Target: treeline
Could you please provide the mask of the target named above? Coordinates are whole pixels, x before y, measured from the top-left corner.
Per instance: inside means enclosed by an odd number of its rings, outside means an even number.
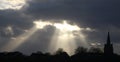
[[[23,54],[19,52],[1,52],[0,55],[0,62],[120,62],[120,56],[116,54],[104,54],[102,50],[99,48],[91,48],[88,50],[87,48],[79,47],[75,50],[75,54],[71,56],[70,56],[64,51],[62,50],[64,49],[59,49],[58,52],[57,50],[55,54],[45,53],[40,52],[34,53],[33,53],[29,56]]]

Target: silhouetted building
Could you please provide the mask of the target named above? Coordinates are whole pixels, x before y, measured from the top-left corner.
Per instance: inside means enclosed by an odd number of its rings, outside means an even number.
[[[109,55],[113,54],[113,46],[112,42],[111,44],[110,35],[108,31],[107,42],[104,47],[104,53]]]

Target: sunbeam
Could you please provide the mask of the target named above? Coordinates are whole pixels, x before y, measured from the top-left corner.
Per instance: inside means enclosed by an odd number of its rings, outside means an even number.
[[[51,52],[54,52],[60,48],[63,48],[64,52],[65,51],[70,55],[74,54],[74,51],[77,46],[76,45],[76,40],[78,37],[82,44],[83,43],[85,45],[87,45],[87,42],[85,41],[85,37],[82,33],[81,30],[83,29],[81,28],[76,25],[72,25],[68,23],[66,23],[68,22],[64,20],[63,23],[56,23],[52,25],[56,27],[56,30],[53,37],[51,41],[50,48],[49,48]],[[76,33],[77,35],[78,36],[75,35]]]
[[[26,32],[19,36],[14,38],[14,36],[11,41],[9,41],[4,47],[3,46],[1,50],[4,51],[9,51],[7,52],[13,51],[20,46],[25,42],[26,42],[26,40],[30,38],[34,33],[35,35],[35,32],[41,29],[43,29],[47,26],[52,26],[56,29],[52,37],[52,39],[49,45],[48,49],[49,49],[48,51],[52,53],[56,51],[60,48],[63,48],[64,52],[65,51],[70,55],[74,54],[74,51],[77,46],[76,43],[78,41],[86,46],[88,46],[87,42],[85,41],[86,37],[85,36],[82,32],[83,29],[85,29],[78,26],[75,24],[70,24],[66,21],[68,20],[63,20],[62,19],[63,23],[48,22],[44,21],[44,22],[41,20],[36,21],[32,22],[34,23],[34,26],[30,29],[26,31]]]
[[[29,40],[29,36],[30,37],[37,31],[36,27],[31,28],[28,32],[26,32],[23,34],[15,38],[10,41],[4,46],[3,46],[1,50],[4,51],[6,51],[11,52],[9,51],[14,51],[14,49],[15,49],[25,42],[28,38]]]

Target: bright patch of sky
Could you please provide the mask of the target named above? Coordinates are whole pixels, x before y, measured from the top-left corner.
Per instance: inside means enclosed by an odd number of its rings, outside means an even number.
[[[0,10],[13,9],[18,10],[22,8],[26,3],[27,0],[0,0]]]

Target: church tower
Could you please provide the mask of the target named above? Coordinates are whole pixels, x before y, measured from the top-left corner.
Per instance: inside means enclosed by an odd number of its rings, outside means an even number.
[[[108,31],[107,42],[104,46],[104,53],[109,55],[113,54],[113,44],[111,42],[110,37],[110,33]]]

